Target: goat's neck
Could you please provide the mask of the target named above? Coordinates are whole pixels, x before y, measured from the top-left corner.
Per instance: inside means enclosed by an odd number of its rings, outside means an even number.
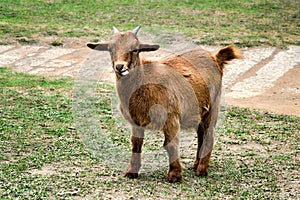
[[[141,62],[139,61],[134,64],[136,64],[130,71],[128,75],[124,77],[119,78],[116,83],[117,90],[121,103],[126,104],[124,105],[128,106],[130,97],[131,97],[132,93],[138,89],[141,85],[145,84],[145,76],[143,66]]]

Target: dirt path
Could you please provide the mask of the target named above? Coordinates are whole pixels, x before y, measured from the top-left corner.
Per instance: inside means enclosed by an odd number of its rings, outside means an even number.
[[[300,116],[300,46],[289,46],[288,49],[280,49],[272,47],[263,47],[246,49],[242,49],[244,57],[244,59],[231,62],[226,68],[224,79],[226,90],[225,100],[227,105],[233,105],[242,107],[262,109],[270,112]],[[50,76],[76,77],[80,69],[84,63],[88,62],[87,58],[92,54],[98,54],[93,57],[105,60],[103,75],[101,77],[107,81],[114,81],[114,75],[111,70],[108,54],[104,52],[95,53],[84,46],[85,43],[78,43],[81,45],[71,45],[67,47],[35,46],[0,46],[0,66],[11,66],[15,71]],[[166,48],[148,56],[156,58],[170,54]],[[203,47],[206,49],[214,51],[216,47]]]

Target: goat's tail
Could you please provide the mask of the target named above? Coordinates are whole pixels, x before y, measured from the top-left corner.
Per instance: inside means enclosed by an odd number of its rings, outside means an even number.
[[[221,68],[223,70],[225,63],[226,65],[228,60],[229,61],[235,59],[239,59],[243,58],[243,57],[238,49],[233,46],[227,46],[221,49],[214,55],[218,64]]]

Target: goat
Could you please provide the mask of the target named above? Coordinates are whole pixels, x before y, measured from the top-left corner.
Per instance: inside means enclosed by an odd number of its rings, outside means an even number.
[[[147,61],[140,58],[139,53],[158,50],[160,46],[141,43],[136,36],[140,28],[138,25],[133,31],[121,32],[113,26],[114,34],[109,42],[94,44],[90,43],[86,45],[92,49],[102,51],[109,51],[111,56],[112,66],[116,76],[116,88],[120,103],[120,110],[123,116],[131,125],[131,134],[132,154],[129,166],[124,176],[130,178],[137,178],[139,170],[141,166],[141,156],[144,134],[145,129],[155,129],[163,131],[165,138],[164,145],[169,157],[169,169],[167,181],[172,183],[182,181],[182,168],[179,159],[179,133],[180,129],[193,128],[197,131],[198,144],[196,158],[192,166],[198,176],[208,176],[208,169],[214,141],[213,135],[218,116],[223,70],[225,64],[232,59],[241,58],[238,50],[232,46],[228,46],[219,50],[215,55],[200,48],[194,49],[181,54],[175,55],[156,61]]]

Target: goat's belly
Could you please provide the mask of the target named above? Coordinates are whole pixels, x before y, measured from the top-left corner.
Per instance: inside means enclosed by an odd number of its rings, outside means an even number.
[[[137,126],[152,130],[161,130],[165,126],[166,122],[171,120],[175,120],[179,121],[181,129],[197,129],[198,126],[201,120],[201,117],[198,111],[197,107],[193,108],[195,106],[190,106],[190,109],[183,110],[186,112],[181,112],[177,109],[175,109],[179,107],[167,107],[160,104],[153,104],[152,106],[144,105],[148,103],[144,101],[140,102],[135,102],[135,107],[121,106],[120,107],[121,112],[125,120],[133,126]]]
[[[120,110],[123,110],[122,114],[124,118],[127,122],[133,126],[137,126],[152,130],[162,130],[165,124],[168,120],[174,120],[174,114],[175,113],[167,113],[167,111],[163,106],[156,104],[157,105],[153,105],[150,109],[149,112],[145,112],[141,113],[138,115],[131,115],[129,109],[126,110],[122,109]],[[179,120],[181,129],[197,129],[198,126],[201,120],[198,112],[191,112],[184,114],[175,116],[175,119]],[[135,109],[144,110],[141,108],[137,108]]]

